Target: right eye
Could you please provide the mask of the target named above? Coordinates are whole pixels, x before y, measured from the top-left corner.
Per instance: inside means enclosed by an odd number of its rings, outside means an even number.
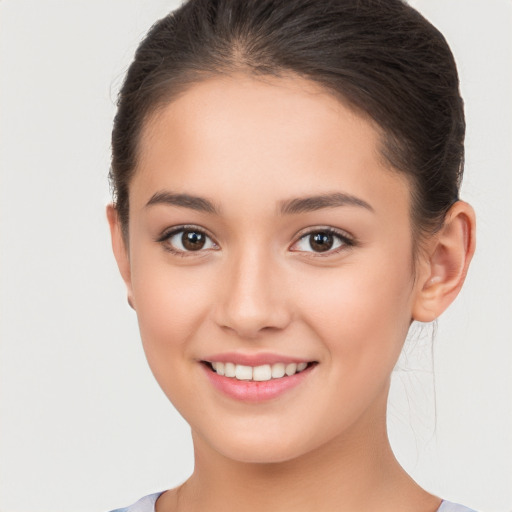
[[[188,254],[185,253],[197,252],[210,249],[217,249],[218,247],[208,235],[203,231],[197,228],[191,227],[180,227],[164,234],[158,241],[164,243],[167,250],[173,253],[184,256]]]

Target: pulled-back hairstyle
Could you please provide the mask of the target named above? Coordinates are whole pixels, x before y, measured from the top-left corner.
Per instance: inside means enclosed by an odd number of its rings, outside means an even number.
[[[319,84],[347,105],[376,123],[380,131],[384,161],[410,179],[412,194],[412,225],[418,235],[435,232],[442,224],[446,212],[457,199],[463,170],[465,121],[456,67],[452,54],[442,34],[415,10],[402,0],[190,0],[154,24],[138,48],[120,91],[112,135],[112,165],[110,175],[115,205],[126,237],[129,218],[129,184],[137,166],[138,144],[145,121],[160,107],[171,101],[193,84],[211,77],[242,72],[251,76],[274,76],[297,75]]]

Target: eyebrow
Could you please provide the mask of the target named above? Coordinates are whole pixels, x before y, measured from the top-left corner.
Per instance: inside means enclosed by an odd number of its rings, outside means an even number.
[[[146,204],[146,207],[158,204],[164,204],[189,208],[198,211],[217,215],[221,212],[214,204],[213,202],[205,198],[200,197],[187,194],[181,194],[164,191],[154,194]]]
[[[326,208],[332,208],[344,206],[355,206],[364,208],[374,213],[372,206],[363,200],[355,196],[344,193],[337,192],[335,193],[325,194],[295,198],[279,202],[279,214],[284,215],[296,214],[314,211]],[[205,198],[188,194],[182,194],[165,191],[161,191],[154,194],[146,204],[146,207],[158,204],[164,204],[192,209],[198,211],[218,215],[220,214],[220,209],[215,206],[213,202]]]
[[[326,208],[331,208],[345,206],[355,206],[364,208],[374,213],[372,206],[365,201],[355,196],[349,194],[337,192],[337,193],[324,194],[291,199],[280,203],[280,211],[281,215],[304,213],[318,210]]]

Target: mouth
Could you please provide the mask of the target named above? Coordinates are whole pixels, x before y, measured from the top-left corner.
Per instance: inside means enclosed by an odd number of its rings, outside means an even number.
[[[285,362],[276,362],[254,366],[239,364],[232,361],[211,361],[203,360],[199,362],[204,370],[205,375],[212,386],[223,395],[240,402],[253,403],[260,403],[270,401],[288,393],[295,388],[299,388],[302,383],[311,378],[318,363],[317,361]]]
[[[200,362],[217,375],[242,381],[261,382],[286,378],[306,370],[314,365],[319,364],[315,361],[307,362],[291,363],[279,362],[271,364],[265,364],[257,366],[242,365],[227,361],[202,361]]]

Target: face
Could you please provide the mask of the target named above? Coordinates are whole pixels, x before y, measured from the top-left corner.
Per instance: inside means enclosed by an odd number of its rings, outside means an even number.
[[[162,389],[191,426],[193,433],[212,449],[232,459],[244,461],[285,461],[340,440],[383,419],[390,376],[408,331],[415,294],[412,254],[413,248],[409,211],[410,190],[407,181],[384,166],[379,151],[379,136],[374,126],[310,82],[297,78],[255,80],[247,77],[226,77],[198,83],[147,121],[141,142],[139,164],[130,187],[129,238],[124,275],[138,319],[147,360]]]

